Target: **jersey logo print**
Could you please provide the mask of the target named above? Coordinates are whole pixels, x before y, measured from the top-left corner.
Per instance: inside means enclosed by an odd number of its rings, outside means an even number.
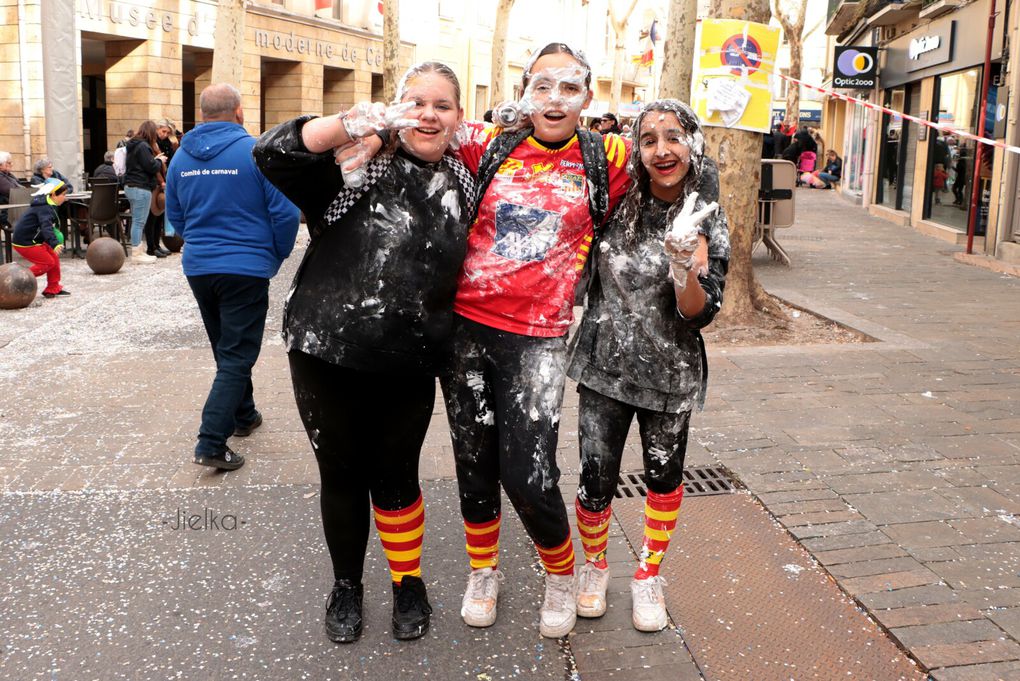
[[[507,203],[501,203],[497,206],[495,224],[496,228],[495,239],[492,252],[507,259],[522,261],[543,261],[547,253],[556,243],[561,225],[561,215],[550,211]]]
[[[497,171],[497,175],[514,175],[518,170],[523,169],[523,162],[517,159],[507,158]]]

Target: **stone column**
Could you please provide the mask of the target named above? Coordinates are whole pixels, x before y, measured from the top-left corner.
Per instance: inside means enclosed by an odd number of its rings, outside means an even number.
[[[262,92],[265,99],[263,109],[267,120],[263,122],[263,131],[297,116],[307,113],[322,114],[323,106],[323,65],[303,62],[277,61],[266,61],[262,67]]]

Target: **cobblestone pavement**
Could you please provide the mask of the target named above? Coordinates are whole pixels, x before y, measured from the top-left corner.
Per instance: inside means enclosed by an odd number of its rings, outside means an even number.
[[[757,256],[758,274],[771,292],[872,335],[879,342],[857,345],[710,349],[711,378],[707,409],[694,418],[689,464],[723,463],[882,628],[940,681],[1020,678],[1020,580],[1017,569],[1020,534],[1020,342],[1020,281],[955,262],[953,247],[876,219],[831,193],[800,191],[797,225],[779,235],[794,261],[789,269]],[[265,345],[255,376],[256,395],[266,426],[238,446],[251,463],[226,476],[190,464],[194,433],[214,367],[204,331],[175,256],[152,265],[129,267],[116,276],[95,277],[80,260],[65,259],[65,283],[74,295],[0,313],[0,546],[7,556],[0,569],[17,573],[33,562],[9,551],[51,542],[87,571],[90,564],[62,536],[62,508],[118,516],[135,503],[151,518],[177,506],[244,498],[253,517],[260,489],[271,508],[313,494],[318,477],[293,402],[278,326],[281,299],[297,262],[292,258],[273,282]],[[447,491],[441,509],[452,504],[453,459],[440,403],[422,457],[421,477]],[[312,497],[301,507],[312,515],[294,536],[313,545],[307,555],[286,555],[317,566],[302,573],[300,584],[326,584]],[[259,670],[295,668],[317,679],[322,665],[306,647],[282,653],[272,646],[268,666],[249,666],[248,678],[261,678]],[[569,480],[576,472],[576,395],[569,388],[561,429],[560,464]],[[4,631],[0,677],[35,678],[13,671],[13,650],[43,661],[47,679],[58,658],[41,646],[26,652]],[[517,659],[511,665],[463,666],[467,678],[546,678]],[[22,597],[37,593],[18,581],[0,605],[19,604],[20,623],[59,628],[59,618],[28,614]],[[221,560],[270,561],[267,537],[248,549],[225,553]],[[461,575],[461,538],[451,531],[438,555],[451,556],[447,573]],[[665,666],[686,678],[700,678],[688,652],[673,638],[668,645],[685,653]],[[321,589],[309,588],[295,607],[316,618]],[[531,652],[542,640],[504,632],[509,644]],[[623,469],[640,468],[636,434],[632,432]],[[338,678],[379,678],[349,662]],[[358,658],[397,656],[398,647],[379,645]],[[164,563],[133,558],[123,568],[144,571]],[[21,513],[40,522],[43,530],[28,533],[18,520]],[[53,678],[83,678],[67,660]],[[436,598],[455,609],[459,583]],[[99,543],[94,549],[113,562],[119,545]],[[166,543],[138,541],[138,551],[167,551]],[[556,651],[557,664],[573,670],[568,651]],[[222,651],[212,651],[208,662],[226,670]],[[100,582],[119,566],[113,563],[93,573]],[[87,522],[69,535],[85,542]],[[130,669],[118,678],[152,678]],[[191,570],[194,566],[167,563],[166,570]],[[161,577],[152,588],[173,590]],[[88,499],[108,499],[90,510]]]

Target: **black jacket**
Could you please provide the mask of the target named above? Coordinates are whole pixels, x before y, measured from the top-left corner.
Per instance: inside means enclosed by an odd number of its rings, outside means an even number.
[[[92,176],[94,178],[101,178],[120,182],[121,178],[117,175],[115,170],[111,164],[104,163],[96,168]]]
[[[288,350],[304,352],[334,364],[365,371],[436,373],[442,368],[453,317],[452,308],[458,275],[466,250],[467,219],[470,209],[468,196],[448,162],[425,163],[398,150],[381,176],[336,222],[328,223],[324,215],[343,188],[341,173],[331,153],[313,154],[301,143],[302,126],[313,117],[304,116],[278,126],[261,136],[253,151],[257,164],[267,178],[304,212],[313,238],[294,280],[284,319],[284,336]]]
[[[46,196],[35,196],[32,201],[31,205],[21,216],[14,227],[12,243],[18,246],[31,246],[45,243],[54,248],[58,247],[59,242],[54,229],[57,219],[56,208],[48,203]]]
[[[689,321],[679,314],[673,285],[668,275],[669,262],[662,245],[669,203],[648,197],[643,206],[641,224],[632,232],[619,219],[619,210],[605,228],[596,258],[595,278],[588,294],[588,303],[574,341],[567,375],[590,389],[627,404],[652,411],[677,413],[691,410],[703,402],[707,368],[703,342],[699,330],[710,323],[721,306],[729,255],[728,226],[722,209],[706,221],[709,239],[709,274],[698,279],[707,296],[703,312]],[[699,199],[699,210],[705,202]]]
[[[127,143],[126,170],[123,180],[125,186],[137,187],[149,190],[155,189],[157,182],[157,174],[163,169],[162,162],[156,159],[149,144],[140,138],[133,138]]]
[[[67,187],[67,192],[70,193],[74,191],[74,187],[67,178],[54,168],[52,174],[52,178],[58,179],[64,182]],[[40,174],[33,174],[31,182],[32,185],[39,185],[45,183],[47,179]]]

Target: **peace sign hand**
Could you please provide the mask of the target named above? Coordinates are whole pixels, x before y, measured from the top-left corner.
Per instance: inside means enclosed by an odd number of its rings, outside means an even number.
[[[664,240],[664,250],[671,263],[671,270],[684,271],[692,269],[695,264],[695,257],[699,244],[699,225],[718,210],[718,204],[714,202],[709,203],[696,213],[694,209],[699,195],[693,191],[686,199],[681,210],[674,220],[671,228],[667,233]]]

